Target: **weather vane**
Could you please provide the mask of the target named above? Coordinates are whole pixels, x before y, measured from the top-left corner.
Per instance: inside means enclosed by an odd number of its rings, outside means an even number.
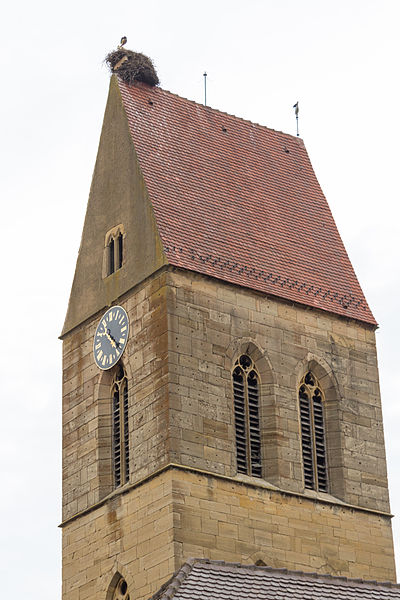
[[[299,135],[298,116],[299,114],[299,102],[297,101],[293,107],[295,110],[296,121],[297,133],[297,138]]]
[[[203,75],[204,79],[204,104],[206,107],[206,89],[207,87],[206,82],[207,74],[205,71]]]

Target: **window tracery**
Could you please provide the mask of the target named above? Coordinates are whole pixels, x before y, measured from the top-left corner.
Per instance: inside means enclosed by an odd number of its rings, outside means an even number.
[[[234,406],[235,429],[236,439],[236,453],[237,469],[238,473],[242,473],[258,477],[262,476],[261,457],[261,445],[259,415],[259,376],[255,368],[254,363],[250,357],[244,354],[236,361],[232,375],[233,384]]]
[[[129,438],[128,415],[128,382],[123,368],[120,363],[116,369],[113,379],[111,388],[112,394],[112,458],[113,468],[114,488],[129,482]]]
[[[298,393],[299,399],[300,420],[303,464],[304,480],[305,488],[314,490],[328,492],[328,477],[326,443],[324,416],[324,398],[319,384],[313,373],[309,371],[303,378],[300,384]]]
[[[112,596],[112,600],[130,600],[130,597],[128,587],[126,580],[122,577],[121,577],[118,582],[115,588],[114,592]]]

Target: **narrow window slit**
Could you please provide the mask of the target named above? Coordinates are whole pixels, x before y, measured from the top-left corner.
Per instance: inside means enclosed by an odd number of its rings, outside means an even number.
[[[111,238],[108,248],[109,248],[109,265],[108,274],[110,274],[114,273],[115,269],[114,250],[114,240],[115,239]]]
[[[119,270],[122,266],[123,260],[123,237],[122,233],[119,233],[118,238],[118,268]]]

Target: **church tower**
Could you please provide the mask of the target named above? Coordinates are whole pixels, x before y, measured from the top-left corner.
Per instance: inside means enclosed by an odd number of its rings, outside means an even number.
[[[312,168],[302,140],[226,114],[143,83],[127,84],[113,75],[111,83],[73,284],[63,332],[63,600],[146,600],[191,556],[366,579],[395,581],[394,560],[375,340],[375,321],[362,292]]]

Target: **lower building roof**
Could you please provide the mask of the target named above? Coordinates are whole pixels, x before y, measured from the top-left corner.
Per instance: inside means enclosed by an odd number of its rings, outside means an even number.
[[[205,559],[189,559],[174,575],[150,600],[207,600],[316,600],[381,600],[400,599],[400,585],[388,582],[367,581],[360,579],[352,579],[327,575],[252,565],[245,565]]]

